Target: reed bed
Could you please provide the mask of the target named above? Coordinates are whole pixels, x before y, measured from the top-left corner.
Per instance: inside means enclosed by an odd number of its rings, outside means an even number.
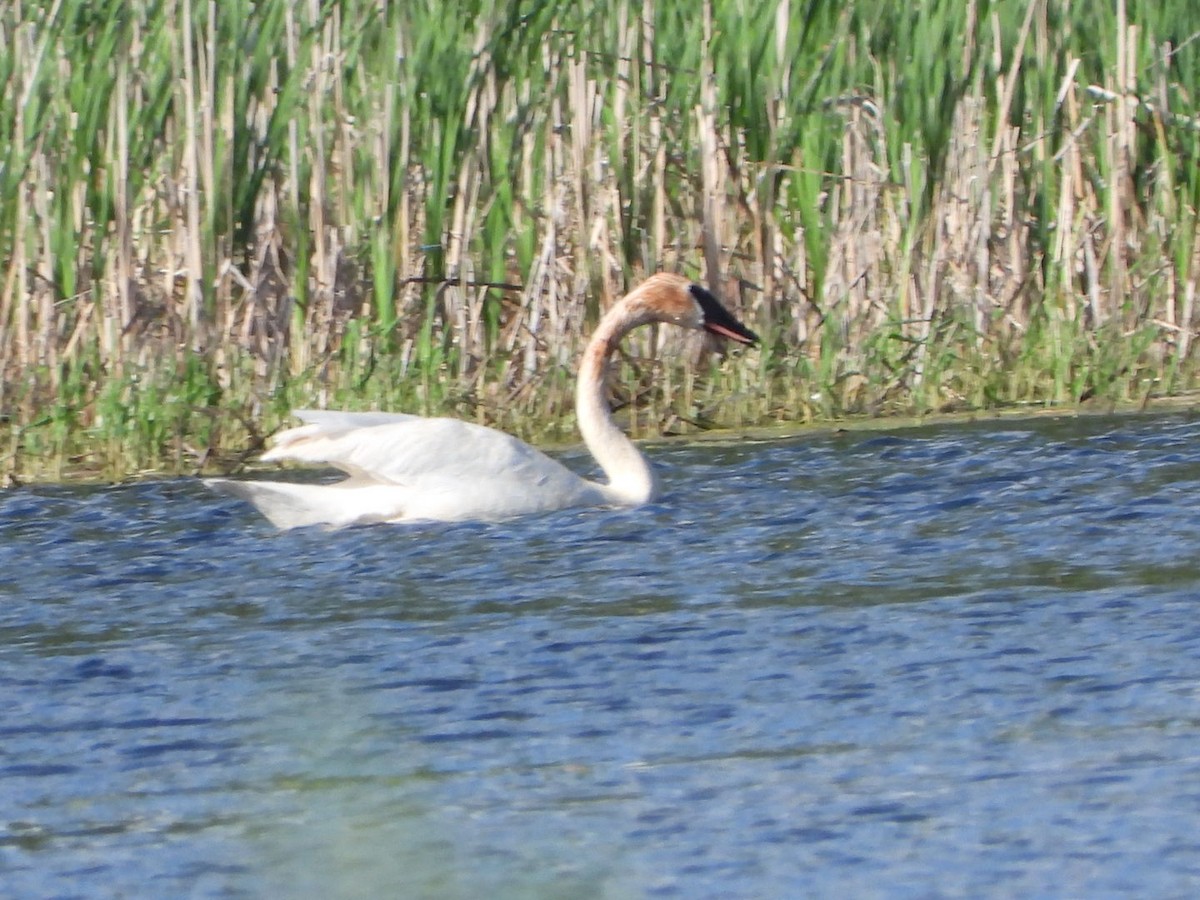
[[[456,414],[544,441],[572,439],[571,377],[582,343],[600,311],[645,275],[666,268],[706,281],[766,339],[761,349],[728,359],[654,331],[630,342],[614,392],[637,434],[865,414],[1147,398],[1194,388],[1200,192],[1200,12],[1190,0],[1092,5],[1056,0],[887,3],[880,0],[705,0],[700,6],[621,0],[569,3],[408,0],[56,0],[0,7],[0,475],[51,478],[82,467],[111,478],[145,471],[236,468],[298,404]]]

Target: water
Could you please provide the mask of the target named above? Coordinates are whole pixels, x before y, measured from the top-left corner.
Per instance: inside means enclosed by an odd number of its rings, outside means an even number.
[[[1200,421],[1180,415],[1021,421],[787,439],[658,446],[652,452],[668,491],[659,504],[633,511],[580,510],[497,525],[438,525],[276,533],[244,505],[181,479],[114,487],[38,487],[0,493],[0,893],[7,897],[1012,897],[1195,896],[1200,875]]]

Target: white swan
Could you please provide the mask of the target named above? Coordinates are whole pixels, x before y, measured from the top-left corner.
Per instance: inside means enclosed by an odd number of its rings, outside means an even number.
[[[305,484],[263,481],[206,480],[208,486],[249,500],[276,526],[283,529],[318,524],[335,527],[374,522],[492,520],[577,506],[602,505],[634,506],[648,502],[655,496],[655,483],[649,463],[613,420],[606,399],[606,372],[609,358],[623,336],[633,328],[655,321],[711,332],[744,344],[755,343],[757,336],[736,320],[709,291],[676,274],[655,274],[610,309],[599,324],[582,357],[577,379],[576,416],[585,443],[609,479],[607,485],[585,480],[536,449],[501,431],[460,420],[374,412],[298,411],[293,414],[306,424],[281,432],[262,461],[288,460],[334,466],[350,476],[335,484]]]

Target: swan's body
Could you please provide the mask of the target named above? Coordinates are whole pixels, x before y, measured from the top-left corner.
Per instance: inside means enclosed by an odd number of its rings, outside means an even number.
[[[208,485],[249,500],[278,528],[320,524],[338,526],[375,522],[489,520],[578,506],[643,504],[654,498],[656,485],[648,462],[612,419],[605,395],[607,362],[619,341],[629,330],[654,321],[707,330],[745,344],[757,340],[709,292],[677,275],[661,274],[652,277],[620,301],[603,317],[584,353],[579,370],[576,394],[577,421],[586,444],[609,479],[607,484],[585,480],[541,452],[504,432],[460,420],[374,412],[295,411],[304,424],[281,433],[262,461],[287,460],[335,466],[350,477],[333,485],[211,479]]]

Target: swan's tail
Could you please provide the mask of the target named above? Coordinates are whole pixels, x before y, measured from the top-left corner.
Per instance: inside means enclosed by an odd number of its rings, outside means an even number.
[[[237,481],[217,478],[203,480],[210,489],[249,501],[277,528],[286,529],[315,525],[338,527],[356,524],[396,521],[404,517],[404,498],[400,489],[380,485],[358,486],[346,481],[336,485],[257,481]]]

